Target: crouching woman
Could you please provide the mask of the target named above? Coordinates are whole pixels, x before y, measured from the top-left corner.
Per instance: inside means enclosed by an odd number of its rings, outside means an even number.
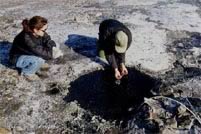
[[[46,32],[46,31],[48,27],[48,21],[46,18],[39,16],[35,16],[28,20],[23,20],[22,25],[23,25],[23,29],[14,39],[12,47],[10,51],[10,61],[14,66],[20,70],[22,74],[28,77],[36,77],[35,73],[45,64],[45,60],[51,60],[53,57],[53,49],[56,45],[55,43]]]

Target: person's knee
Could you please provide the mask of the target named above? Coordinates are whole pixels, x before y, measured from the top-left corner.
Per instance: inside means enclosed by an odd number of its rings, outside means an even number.
[[[42,58],[35,56],[31,57],[31,58],[33,62],[33,64],[44,64],[45,62],[46,61]]]
[[[39,58],[38,61],[40,64],[44,64],[45,62],[45,60],[41,58]]]

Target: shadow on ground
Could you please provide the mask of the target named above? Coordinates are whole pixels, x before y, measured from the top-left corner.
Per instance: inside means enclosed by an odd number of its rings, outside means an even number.
[[[9,52],[12,45],[12,43],[6,41],[2,41],[1,43],[0,41],[0,64],[1,64],[5,66],[9,66]]]
[[[95,57],[97,52],[96,47],[97,38],[93,37],[89,37],[84,35],[70,34],[72,35],[68,35],[68,40],[64,43],[68,46],[72,48],[73,48],[74,51],[83,55],[87,57],[91,58]]]
[[[83,35],[71,34],[72,35],[68,35],[68,40],[64,43],[71,48],[76,52],[91,59],[91,60],[100,64],[104,66],[107,64],[98,58],[97,57],[97,49],[96,45],[97,41],[97,38],[93,37],[91,37]]]
[[[119,85],[116,82],[112,76],[110,69],[99,71],[95,71],[91,73],[82,76],[77,79],[73,82],[70,83],[71,87],[68,94],[64,99],[67,103],[75,100],[79,103],[82,108],[89,110],[94,114],[110,120],[118,120],[125,119],[129,114],[129,109],[135,109],[144,101],[144,97],[148,97],[153,96],[152,91],[158,91],[159,87],[161,84],[160,80],[151,77],[139,71],[134,68],[128,68],[129,73],[128,77],[124,77]]]

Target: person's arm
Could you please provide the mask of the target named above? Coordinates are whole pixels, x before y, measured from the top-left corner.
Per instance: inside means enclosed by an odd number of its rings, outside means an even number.
[[[119,53],[115,56],[117,56],[119,64],[123,63],[124,65],[125,63],[125,53]]]
[[[31,39],[30,35],[26,34],[25,35],[25,43],[29,48],[31,52],[37,56],[41,57],[46,60],[52,59],[52,48],[50,48],[37,44]]]
[[[109,66],[110,64],[113,69],[118,68],[118,67],[114,54],[109,54],[111,55],[106,55],[106,58],[109,64]]]
[[[128,71],[125,65],[125,53],[120,53],[122,54],[117,54],[118,60],[120,67],[121,75],[123,76],[128,74]]]
[[[114,71],[115,78],[117,79],[121,79],[122,77],[118,69],[118,65],[115,58],[114,54],[110,54],[112,55],[106,55],[106,58],[109,64],[110,64]]]

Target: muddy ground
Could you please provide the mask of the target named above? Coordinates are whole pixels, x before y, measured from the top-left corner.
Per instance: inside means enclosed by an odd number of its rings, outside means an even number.
[[[58,1],[48,0],[32,1],[34,0],[0,0],[0,99],[0,133],[7,134],[11,133],[16,134],[50,134],[103,133],[107,134],[126,133],[201,133],[201,83],[200,85],[201,77],[201,4],[201,0],[193,0],[189,1],[185,0],[143,0],[139,1],[135,0],[76,0],[62,0]],[[19,75],[17,71],[8,65],[8,54],[14,38],[22,29],[21,22],[24,18],[29,18],[35,15],[40,15],[46,17],[49,21],[48,32],[63,52],[64,56],[49,62],[50,66],[48,73],[49,77],[42,78],[38,81],[29,81],[24,77]],[[126,24],[131,31],[133,36],[133,42],[126,55],[126,62],[129,71],[129,75],[120,81],[114,81],[108,68],[107,63],[96,56],[96,43],[98,35],[98,28],[101,21],[108,18],[118,19]]]

